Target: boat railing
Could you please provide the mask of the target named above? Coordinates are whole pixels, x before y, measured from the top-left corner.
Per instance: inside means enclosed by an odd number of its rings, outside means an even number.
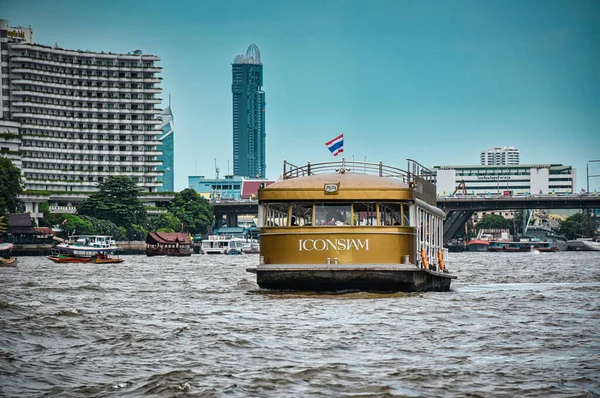
[[[396,167],[385,165],[381,161],[376,163],[342,159],[341,161],[337,161],[313,163],[308,162],[305,166],[297,166],[284,159],[283,179],[289,179],[333,172],[342,174],[348,172],[366,174],[398,179],[406,184],[414,181],[414,177],[417,176],[432,182],[435,180],[435,173],[411,159],[407,159],[408,163],[408,170],[404,170]]]

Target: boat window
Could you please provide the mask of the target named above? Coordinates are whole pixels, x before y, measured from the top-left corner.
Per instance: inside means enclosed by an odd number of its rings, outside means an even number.
[[[350,225],[351,219],[351,203],[315,203],[315,225],[323,226]]]
[[[267,209],[267,217],[266,226],[287,226],[288,212],[289,204],[284,202],[285,203],[269,203]]]
[[[410,226],[410,208],[408,203],[402,203],[402,208],[403,222],[403,226]]]
[[[375,202],[354,202],[353,205],[354,216],[353,225],[366,226],[373,226],[377,225],[377,211]]]
[[[400,226],[402,222],[401,211],[401,202],[385,202],[380,204],[380,221],[382,226]]]
[[[312,215],[313,203],[291,203],[290,205],[291,211],[290,226],[310,226],[312,223]]]

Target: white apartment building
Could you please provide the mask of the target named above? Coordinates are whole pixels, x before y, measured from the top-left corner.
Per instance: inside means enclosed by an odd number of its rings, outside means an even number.
[[[480,165],[520,165],[520,151],[511,146],[512,147],[504,147],[490,147],[487,151],[481,152],[480,159]]]
[[[437,195],[449,195],[453,193],[457,186],[464,184],[468,194],[482,195],[495,194],[504,194],[504,191],[511,191],[513,195],[525,194],[566,194],[573,193],[576,186],[576,173],[572,166],[565,166],[558,164],[536,164],[528,165],[486,166],[479,165],[471,166],[435,166]]]
[[[25,190],[60,191],[77,193],[97,191],[97,184],[109,176],[122,175],[132,177],[143,192],[156,192],[161,183],[156,180],[162,173],[156,169],[162,163],[156,158],[162,153],[156,149],[160,143],[157,139],[161,99],[156,96],[161,92],[159,74],[162,68],[156,65],[160,58],[137,51],[127,54],[62,49],[57,45],[50,47],[33,43],[33,31],[29,28],[9,27],[7,20],[0,20],[0,63],[1,67],[0,132],[0,155],[10,157],[22,171]],[[11,127],[6,133],[3,126]]]

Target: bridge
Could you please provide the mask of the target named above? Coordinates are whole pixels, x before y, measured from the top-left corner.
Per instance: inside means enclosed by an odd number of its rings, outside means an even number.
[[[471,217],[474,212],[481,211],[510,210],[555,209],[589,209],[600,208],[600,194],[582,193],[583,194],[559,195],[549,195],[502,196],[496,195],[476,196],[470,195],[438,196],[436,206],[445,211],[447,217],[444,223],[444,239],[451,239],[458,230]],[[237,215],[258,214],[258,200],[246,200],[244,201],[230,201],[212,202],[217,223],[217,227],[221,227],[223,217],[225,217],[228,225],[237,225]]]
[[[513,210],[556,209],[589,209],[600,208],[600,194],[580,193],[582,194],[559,195],[549,194],[514,196],[487,195],[483,196],[464,195],[446,196],[439,196],[437,199],[437,207],[445,211],[447,217],[444,223],[444,237],[446,240],[451,239],[454,235],[476,211]]]

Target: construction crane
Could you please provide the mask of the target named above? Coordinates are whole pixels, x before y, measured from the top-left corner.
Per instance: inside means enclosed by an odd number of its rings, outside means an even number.
[[[457,186],[452,194],[453,197],[457,192],[458,191],[462,188],[462,193],[463,195],[467,195],[467,193],[466,186],[464,180],[461,180]]]

